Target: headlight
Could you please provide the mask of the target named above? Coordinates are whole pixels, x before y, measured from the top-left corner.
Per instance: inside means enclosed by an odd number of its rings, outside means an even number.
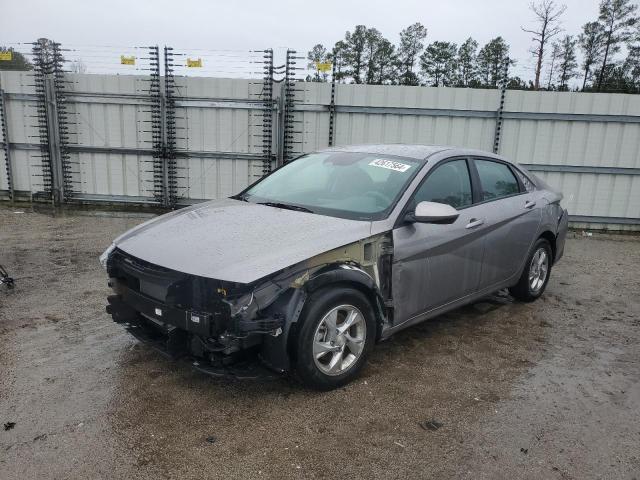
[[[109,257],[113,251],[116,247],[117,246],[113,243],[99,256],[99,261],[103,268],[107,269],[107,264]]]

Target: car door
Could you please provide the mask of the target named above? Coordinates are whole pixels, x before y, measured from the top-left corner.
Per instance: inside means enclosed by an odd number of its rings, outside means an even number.
[[[486,239],[484,258],[479,289],[488,288],[506,281],[517,274],[524,261],[533,242],[541,220],[540,210],[536,206],[535,192],[528,190],[511,165],[496,159],[482,158],[475,158],[472,165],[481,191],[480,207],[483,211],[479,214],[485,219]]]
[[[404,210],[404,214],[411,212],[420,201],[429,201],[449,204],[460,212],[459,217],[451,224],[412,223],[408,222],[401,223],[393,230],[394,254],[392,277],[394,312],[394,323],[400,324],[414,317],[469,294],[477,289],[480,279],[483,256],[484,220],[481,215],[482,209],[474,205],[470,164],[466,157],[443,160],[433,168],[417,188]]]

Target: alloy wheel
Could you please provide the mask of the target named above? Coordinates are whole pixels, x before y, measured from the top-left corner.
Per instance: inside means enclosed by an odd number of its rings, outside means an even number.
[[[329,311],[318,324],[313,339],[313,356],[315,364],[322,373],[332,376],[344,373],[354,365],[363,353],[366,337],[366,323],[362,312],[353,305],[340,305]]]
[[[532,258],[529,270],[529,283],[531,291],[535,293],[539,291],[546,282],[549,266],[549,256],[545,248],[541,247],[535,253]]]

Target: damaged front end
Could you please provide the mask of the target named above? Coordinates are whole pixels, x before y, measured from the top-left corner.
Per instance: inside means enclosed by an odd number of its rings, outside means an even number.
[[[379,332],[392,317],[390,273],[392,254],[391,235],[381,234],[318,255],[249,284],[230,282],[183,273],[146,262],[117,248],[109,252],[105,261],[111,287],[115,293],[108,297],[107,313],[111,314],[115,322],[123,324],[131,334],[173,358],[190,357],[195,359],[197,368],[208,373],[229,374],[235,365],[258,356],[271,369],[280,372],[288,371],[291,366],[290,336],[301,315],[307,298],[313,291],[326,286],[344,283],[356,285],[368,295],[378,315]]]

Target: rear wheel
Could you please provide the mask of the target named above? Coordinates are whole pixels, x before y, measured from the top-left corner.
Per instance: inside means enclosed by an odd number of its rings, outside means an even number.
[[[510,292],[516,299],[527,302],[535,300],[541,296],[545,289],[549,279],[552,262],[552,250],[548,241],[543,238],[539,238],[535,244],[528,258],[522,274],[518,282],[515,286],[510,288]]]
[[[329,390],[348,383],[359,373],[374,342],[376,325],[374,311],[365,295],[354,289],[338,287],[333,289],[326,289],[313,293],[303,313],[303,323],[296,340],[296,372],[300,380],[309,387],[321,390]]]

